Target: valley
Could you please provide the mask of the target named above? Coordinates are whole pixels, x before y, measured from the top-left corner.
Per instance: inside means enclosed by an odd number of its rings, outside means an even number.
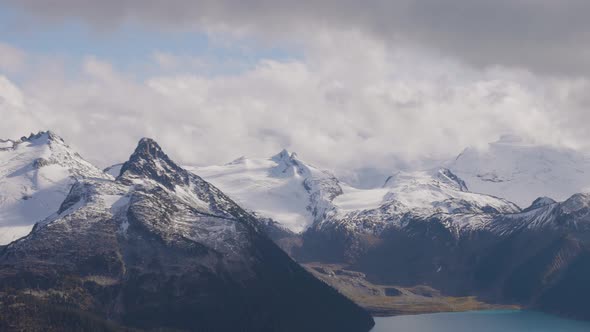
[[[505,309],[516,309],[520,307],[516,305],[488,304],[480,301],[474,296],[456,297],[443,295],[440,291],[425,285],[419,285],[412,287],[404,287],[393,285],[380,285],[374,284],[367,280],[365,274],[357,271],[348,270],[346,266],[335,264],[307,263],[302,265],[315,276],[328,284],[367,310],[373,315],[384,317],[402,315],[411,315],[442,312],[458,312],[480,310]]]

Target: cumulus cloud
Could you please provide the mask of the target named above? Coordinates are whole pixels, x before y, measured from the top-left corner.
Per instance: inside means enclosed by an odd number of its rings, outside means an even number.
[[[32,125],[39,129],[52,128],[80,150],[84,156],[103,166],[125,160],[140,137],[150,136],[159,141],[172,157],[186,164],[209,164],[226,162],[242,155],[269,156],[284,147],[294,150],[305,160],[335,170],[365,167],[392,168],[401,160],[409,162],[428,158],[451,157],[469,145],[483,145],[506,133],[513,133],[539,143],[584,148],[590,143],[586,128],[588,99],[585,93],[589,83],[584,79],[540,79],[533,74],[498,68],[483,71],[464,66],[453,61],[402,50],[394,52],[379,41],[359,33],[346,33],[346,38],[324,38],[320,36],[308,47],[304,58],[295,60],[261,60],[249,69],[235,73],[211,76],[194,73],[161,73],[140,80],[95,57],[87,57],[80,65],[82,69],[80,76],[50,74],[34,76],[18,86],[25,108],[34,114],[30,121],[4,115],[17,112],[1,106],[3,135],[17,131],[29,132]]]
[[[186,164],[222,163],[242,155],[269,156],[284,147],[297,151],[303,159],[334,170],[375,167],[389,169],[408,163],[451,157],[469,145],[484,145],[504,134],[518,134],[533,142],[585,149],[590,147],[590,137],[585,125],[590,120],[588,90],[588,21],[583,17],[589,6],[585,1],[503,0],[493,2],[476,0],[314,1],[241,1],[219,0],[126,1],[54,0],[50,2],[3,0],[33,14],[37,24],[74,19],[105,30],[117,30],[117,24],[133,21],[160,29],[197,29],[211,33],[213,43],[227,41],[228,32],[238,44],[242,35],[267,43],[291,43],[297,48],[298,57],[253,60],[237,57],[220,59],[213,54],[178,54],[171,50],[159,50],[136,60],[150,68],[139,77],[96,56],[60,59],[40,54],[28,55],[9,45],[0,45],[0,72],[11,78],[11,68],[28,71],[25,79],[0,81],[0,136],[17,137],[34,130],[54,129],[92,161],[104,166],[125,160],[140,137],[152,136],[175,158]]]
[[[233,0],[187,0],[153,1],[131,0],[122,1],[58,0],[42,2],[34,0],[3,0],[49,21],[68,19],[83,20],[99,28],[111,29],[113,24],[131,20],[166,27],[195,27],[212,31],[224,30],[239,33],[250,33],[280,36],[297,36],[303,40],[321,30],[346,30],[359,31],[379,39],[386,44],[427,49],[456,57],[470,64],[484,67],[496,65],[521,67],[543,74],[575,76],[587,76],[590,72],[590,21],[586,18],[590,9],[590,2],[583,0],[495,0],[371,0],[367,1],[305,0],[301,1],[283,0],[272,1],[260,0],[245,1]]]

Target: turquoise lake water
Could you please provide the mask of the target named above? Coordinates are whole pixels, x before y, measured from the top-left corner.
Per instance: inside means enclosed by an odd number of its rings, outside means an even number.
[[[565,319],[554,316],[532,311],[508,310],[491,310],[487,311],[476,311],[457,313],[443,313],[416,315],[412,316],[380,317],[375,318],[376,325],[370,332],[491,332],[590,332],[590,322],[585,322]]]

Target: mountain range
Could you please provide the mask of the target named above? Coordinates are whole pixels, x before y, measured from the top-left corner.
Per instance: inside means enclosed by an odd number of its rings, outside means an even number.
[[[297,264],[314,262],[318,272],[317,264],[335,264],[376,284],[404,287],[427,286],[450,296],[476,296],[487,303],[511,304],[589,320],[590,311],[585,304],[590,292],[586,282],[590,276],[590,194],[584,194],[590,183],[590,159],[576,151],[527,143],[508,135],[482,149],[468,147],[459,156],[430,169],[394,170],[378,182],[373,176],[370,185],[352,185],[325,170],[303,161],[297,154],[284,150],[268,158],[241,157],[225,165],[198,167],[177,165],[152,139],[142,139],[128,161],[101,170],[86,161],[53,132],[41,132],[17,140],[0,140],[0,246],[0,316],[15,318],[2,321],[1,329],[36,329],[56,321],[56,317],[67,324],[56,328],[125,330],[131,328],[140,329],[286,331],[368,331],[373,323],[367,312]]]
[[[174,163],[152,139],[142,139],[115,179],[106,175],[94,176],[94,171],[77,175],[78,163],[71,163],[70,173],[78,176],[56,211],[44,205],[51,214],[35,224],[30,233],[4,247],[0,254],[0,330],[47,330],[52,331],[75,330],[126,330],[131,329],[189,331],[324,331],[334,329],[341,331],[368,331],[374,324],[368,313],[327,285],[315,278],[277,247],[261,230],[257,220],[214,186]],[[44,132],[17,143],[31,149],[36,144],[66,148],[55,134]],[[53,163],[36,163],[35,174],[45,167],[52,167]],[[20,156],[20,147],[12,145],[12,155]],[[29,174],[10,173],[27,179]],[[56,189],[55,195],[64,194]]]
[[[279,244],[300,262],[323,262],[329,264],[342,264],[346,269],[360,272],[375,284],[390,284],[408,287],[426,284],[452,296],[475,296],[490,303],[509,304],[539,309],[577,318],[590,319],[590,313],[584,304],[589,293],[586,285],[588,265],[588,226],[590,222],[590,196],[585,193],[589,181],[588,157],[576,151],[524,143],[518,137],[506,136],[482,149],[468,148],[454,159],[441,163],[441,167],[425,170],[395,171],[378,186],[352,186],[340,180],[330,172],[305,163],[296,154],[284,151],[268,159],[254,159],[243,157],[226,165],[190,168],[216,185],[256,214],[271,219],[292,232],[291,236],[274,238]]]

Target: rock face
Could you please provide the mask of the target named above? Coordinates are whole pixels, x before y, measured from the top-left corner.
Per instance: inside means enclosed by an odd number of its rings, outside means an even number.
[[[6,244],[28,234],[35,223],[56,212],[69,191],[73,183],[81,179],[90,178],[109,179],[108,175],[104,173],[85,160],[64,143],[62,139],[51,131],[35,133],[17,140],[0,140],[0,245]]]
[[[122,167],[116,180],[105,178],[83,179],[74,185],[56,213],[36,225],[31,234],[5,247],[0,256],[0,316],[10,318],[1,320],[0,329],[33,329],[44,326],[59,330],[114,330],[126,328],[205,331],[368,331],[373,325],[372,319],[365,311],[307,272],[284,253],[261,231],[259,222],[215,187],[172,162],[153,140],[142,139],[134,153]]]

